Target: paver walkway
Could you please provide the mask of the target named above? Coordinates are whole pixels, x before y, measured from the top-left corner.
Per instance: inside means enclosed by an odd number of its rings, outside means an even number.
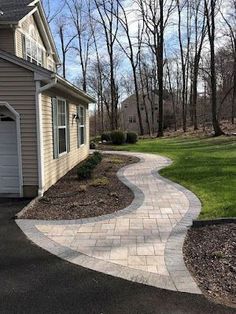
[[[43,248],[60,257],[73,263],[108,274],[134,281],[143,283],[161,288],[199,294],[201,293],[195,282],[186,268],[183,259],[182,249],[184,238],[193,218],[197,216],[201,208],[200,202],[195,195],[181,186],[159,176],[158,171],[171,163],[169,159],[160,156],[148,154],[119,152],[119,154],[133,155],[140,158],[140,162],[123,168],[118,174],[119,178],[135,192],[135,200],[129,207],[114,214],[94,218],[68,221],[51,221],[17,220],[19,226],[31,240]]]

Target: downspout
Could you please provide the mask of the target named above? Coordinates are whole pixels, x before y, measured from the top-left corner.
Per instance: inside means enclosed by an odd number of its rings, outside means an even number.
[[[43,130],[42,109],[42,93],[54,87],[57,83],[57,77],[54,75],[52,75],[51,80],[48,84],[42,87],[41,86],[41,80],[36,78],[36,109],[37,131],[37,138],[38,160],[38,196],[43,196],[44,192],[45,181],[44,178],[44,149],[43,134]]]

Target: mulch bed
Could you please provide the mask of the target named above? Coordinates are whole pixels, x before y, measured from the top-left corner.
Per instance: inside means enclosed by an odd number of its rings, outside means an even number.
[[[223,225],[216,225],[190,229],[186,238],[184,248],[185,261],[187,266],[197,281],[203,293],[208,297],[219,303],[222,303],[229,306],[236,307],[236,224],[225,224]]]
[[[78,181],[76,167],[73,169],[48,190],[42,198],[21,217],[25,219],[40,219],[45,220],[76,219],[100,216],[106,214],[110,214],[125,208],[130,205],[134,198],[133,192],[119,180],[116,174],[118,170],[127,165],[135,163],[139,161],[139,159],[135,157],[116,155],[110,155],[106,154],[103,158],[102,162],[94,169],[92,179]]]

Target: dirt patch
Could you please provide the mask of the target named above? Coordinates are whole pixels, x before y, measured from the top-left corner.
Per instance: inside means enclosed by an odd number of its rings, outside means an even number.
[[[48,190],[40,200],[21,217],[25,219],[40,219],[45,220],[76,219],[94,217],[112,213],[125,208],[130,205],[134,198],[133,192],[119,180],[116,174],[118,170],[125,166],[138,162],[139,158],[117,155],[110,155],[106,154],[103,158],[102,162],[94,169],[92,179],[78,181],[76,167],[73,169]]]
[[[205,295],[219,303],[222,303],[229,306],[236,307],[236,224],[226,224],[222,225],[208,226],[189,230],[185,243],[184,248],[185,261],[189,269],[198,282],[199,286]]]

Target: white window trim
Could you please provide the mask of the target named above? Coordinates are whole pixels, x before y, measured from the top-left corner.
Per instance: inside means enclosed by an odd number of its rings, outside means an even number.
[[[31,59],[30,63],[31,61],[32,63],[32,59],[36,61],[38,66],[47,67],[47,52],[44,46],[33,38],[30,34],[22,30],[19,30],[19,33],[23,34],[25,37],[25,52],[23,50],[23,54],[25,53],[25,59],[27,60],[28,55]],[[38,62],[38,60],[36,60],[27,54],[26,43],[27,38],[29,41],[30,39],[30,45],[33,40],[36,44],[37,48],[41,49],[44,53],[45,54],[44,59],[43,61],[42,59],[42,63]]]
[[[19,30],[19,32],[29,39],[30,39],[36,42],[39,47],[46,53],[47,51],[45,47],[40,43],[35,40],[35,39],[30,36],[30,34],[25,31],[21,30]]]
[[[86,132],[85,134],[86,130],[86,110],[84,106],[80,105],[78,106],[77,107],[77,114],[79,114],[79,118],[77,128],[78,144],[78,148],[80,148],[86,145]],[[84,124],[81,124],[80,121],[80,108],[84,109],[83,110],[83,112]],[[81,133],[80,131],[82,127],[84,130],[84,142],[85,143],[81,144]]]
[[[68,120],[67,113],[67,103],[65,99],[60,97],[56,97],[57,101],[57,144],[58,154],[58,158],[63,157],[63,156],[68,154],[68,135],[67,118]],[[58,119],[59,116],[58,111],[58,101],[60,101],[64,102],[65,108],[65,126],[59,126]],[[59,153],[59,129],[63,129],[67,130],[65,132],[66,148],[66,151]]]
[[[27,38],[26,36],[26,43],[25,47],[26,51],[25,52],[26,59],[27,61],[29,57],[31,63],[35,63],[40,66],[44,66],[44,59],[42,55],[42,53],[44,53],[43,49],[40,46],[37,41],[33,39],[33,38],[29,36],[31,38]],[[33,42],[35,44],[37,51],[37,59],[33,57],[32,50],[32,46]],[[30,54],[28,53],[27,46],[27,41],[29,42],[30,48]],[[41,61],[39,61],[39,57],[38,59],[39,54],[41,54]]]

